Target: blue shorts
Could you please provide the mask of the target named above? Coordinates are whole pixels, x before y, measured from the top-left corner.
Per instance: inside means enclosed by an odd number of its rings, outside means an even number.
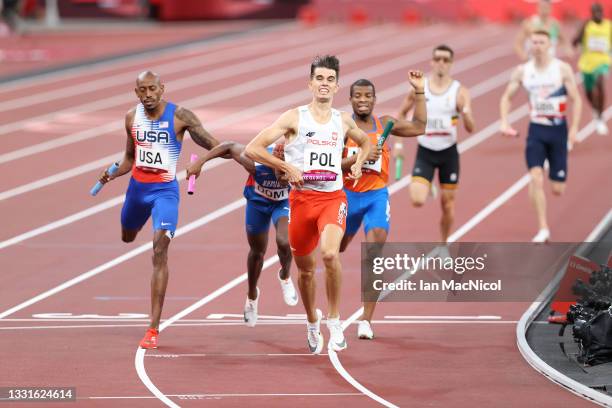
[[[364,223],[364,230],[366,234],[373,228],[381,228],[388,232],[389,231],[390,209],[388,188],[384,188],[363,192],[355,192],[345,189],[348,206],[348,212],[346,224],[346,234],[351,236],[356,234],[362,222]]]
[[[567,148],[568,132],[566,124],[548,126],[538,124],[530,123],[525,153],[528,169],[535,167],[543,167],[546,159],[549,161],[549,178],[554,181],[565,182],[567,175]]]
[[[130,180],[121,214],[121,223],[124,228],[128,230],[140,230],[152,214],[154,232],[155,230],[168,230],[173,236],[177,227],[178,217],[179,196],[178,183],[176,179],[171,182],[157,183],[141,183],[132,178]]]
[[[288,200],[276,201],[271,201],[268,203],[256,202],[251,200],[247,200],[246,209],[246,215],[245,219],[246,225],[246,232],[250,235],[255,235],[263,232],[267,232],[269,228],[271,219],[275,226],[279,218],[289,216],[289,204]]]

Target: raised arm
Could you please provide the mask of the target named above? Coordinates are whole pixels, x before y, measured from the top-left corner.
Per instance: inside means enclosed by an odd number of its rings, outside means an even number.
[[[194,113],[187,109],[182,107],[176,107],[175,116],[181,121],[180,127],[184,130],[188,131],[193,141],[200,146],[208,150],[209,150],[218,145],[219,141],[215,138],[207,131],[203,127],[200,120]]]
[[[583,40],[586,26],[588,22],[584,22],[579,30],[576,34],[572,42],[573,46],[576,47],[582,45]]]
[[[573,70],[569,64],[563,63],[561,67],[563,80],[564,85],[567,91],[568,96],[571,100],[572,106],[572,119],[568,133],[568,136],[570,147],[579,142],[577,139],[577,135],[582,111],[582,100],[579,94]]]
[[[399,119],[405,119],[414,106],[415,102],[414,88],[411,87],[403,100],[399,110],[398,115],[397,115]]]
[[[511,106],[511,100],[519,89],[521,83],[521,79],[524,67],[520,66],[513,71],[510,82],[508,84],[500,100],[500,129],[502,134],[507,135],[516,135],[516,131],[509,125],[508,117]]]
[[[216,146],[205,155],[195,162],[191,164],[187,169],[187,179],[192,175],[199,177],[202,167],[206,162],[218,157],[231,158],[243,166],[249,173],[254,174],[255,172],[255,163],[244,155],[245,146],[239,143],[232,141],[225,141]]]
[[[289,164],[277,157],[267,151],[267,147],[279,139],[284,136],[289,139],[296,134],[298,119],[298,114],[297,109],[292,109],[282,114],[273,124],[264,129],[246,146],[245,155],[252,160],[275,169],[279,172],[286,174],[288,182],[300,188],[303,184],[302,172],[294,166]]]
[[[465,87],[461,85],[458,95],[457,104],[457,108],[460,113],[461,114],[465,130],[470,133],[474,132],[475,126],[475,122],[472,111],[471,96],[469,90]]]
[[[427,119],[426,99],[424,93],[424,76],[422,71],[412,70],[408,74],[408,80],[411,86],[410,91],[400,109],[400,121],[390,116],[385,116],[382,118],[385,125],[390,120],[394,121],[394,126],[390,134],[401,137],[412,137],[422,135],[425,131]],[[411,121],[405,120],[406,115],[414,106],[414,113]]]

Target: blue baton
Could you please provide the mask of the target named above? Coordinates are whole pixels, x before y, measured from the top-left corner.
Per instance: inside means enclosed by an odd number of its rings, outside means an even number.
[[[99,181],[98,181],[90,191],[91,196],[96,196],[101,189],[105,185]],[[112,175],[118,171],[119,165],[118,163],[113,163],[107,170],[107,175]]]

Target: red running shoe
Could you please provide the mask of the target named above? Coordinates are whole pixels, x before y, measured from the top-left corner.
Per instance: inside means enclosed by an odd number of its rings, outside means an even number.
[[[159,332],[155,329],[149,328],[140,342],[140,347],[146,349],[155,349],[157,348],[158,336]]]

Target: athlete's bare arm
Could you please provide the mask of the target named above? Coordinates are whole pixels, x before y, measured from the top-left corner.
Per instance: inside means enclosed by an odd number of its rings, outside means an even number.
[[[571,100],[572,104],[572,121],[568,133],[569,144],[572,145],[578,142],[577,136],[582,110],[582,100],[579,94],[574,75],[574,73],[571,67],[568,63],[562,62],[561,65],[561,70],[563,83],[567,91],[568,96]]]
[[[204,129],[200,121],[196,115],[188,109],[178,106],[175,112],[175,116],[178,121],[177,126],[179,130],[177,133],[177,139],[182,142],[185,130],[188,131],[193,141],[200,146],[208,150],[211,149],[219,144],[218,140],[214,138],[211,134]]]
[[[408,71],[408,80],[411,86],[410,93],[411,98],[408,102],[409,106],[402,105],[399,116],[400,120],[395,119],[390,116],[383,116],[382,120],[385,125],[390,120],[394,121],[394,126],[391,132],[394,135],[402,137],[412,137],[424,134],[427,121],[427,116],[426,99],[424,93],[425,79],[422,71],[414,70]],[[414,108],[413,116],[411,121],[405,120],[406,114],[411,108]]]
[[[401,104],[400,109],[397,115],[399,119],[405,119],[407,115],[412,109],[414,106],[415,102],[415,98],[414,89],[410,88],[407,94]]]
[[[350,173],[348,174],[348,178],[353,179],[359,179],[361,176],[361,169],[365,160],[367,159],[370,153],[371,145],[367,134],[357,126],[351,115],[346,112],[342,112],[343,125],[346,130],[346,136],[355,142],[358,146],[360,148],[354,163],[350,168]]]
[[[475,121],[473,116],[472,109],[471,96],[469,90],[465,87],[461,85],[458,95],[457,104],[457,108],[460,113],[461,114],[465,130],[470,133],[474,132],[475,126]]]
[[[507,135],[515,135],[516,131],[509,125],[508,117],[511,106],[511,100],[514,96],[520,87],[523,73],[523,66],[519,65],[513,72],[510,80],[500,100],[500,129],[502,134]]]
[[[131,171],[135,157],[135,148],[133,139],[131,134],[131,130],[135,114],[135,108],[133,108],[125,115],[125,128],[127,136],[126,142],[126,146],[122,160],[120,161],[118,170],[112,176],[108,175],[106,168],[100,175],[98,180],[104,184]]]
[[[254,162],[243,154],[245,146],[239,143],[232,141],[225,141],[216,146],[205,155],[195,162],[191,164],[187,169],[187,179],[192,175],[199,177],[202,167],[206,162],[219,157],[231,158],[240,164],[251,174],[255,174],[255,166]]]
[[[523,21],[515,39],[514,45],[514,49],[516,53],[522,61],[526,61],[528,59],[528,55],[525,49],[525,42],[529,36],[531,32],[531,23],[529,18]]]
[[[288,182],[298,187],[303,186],[302,172],[294,166],[269,153],[267,147],[279,139],[284,136],[288,142],[294,139],[297,134],[297,127],[299,118],[297,109],[292,109],[282,114],[273,124],[264,129],[246,146],[245,155],[252,160],[267,166],[271,167],[280,172],[285,174]]]
[[[582,45],[583,40],[587,23],[589,21],[585,21],[577,33],[572,42],[574,47],[578,47],[578,46]]]

